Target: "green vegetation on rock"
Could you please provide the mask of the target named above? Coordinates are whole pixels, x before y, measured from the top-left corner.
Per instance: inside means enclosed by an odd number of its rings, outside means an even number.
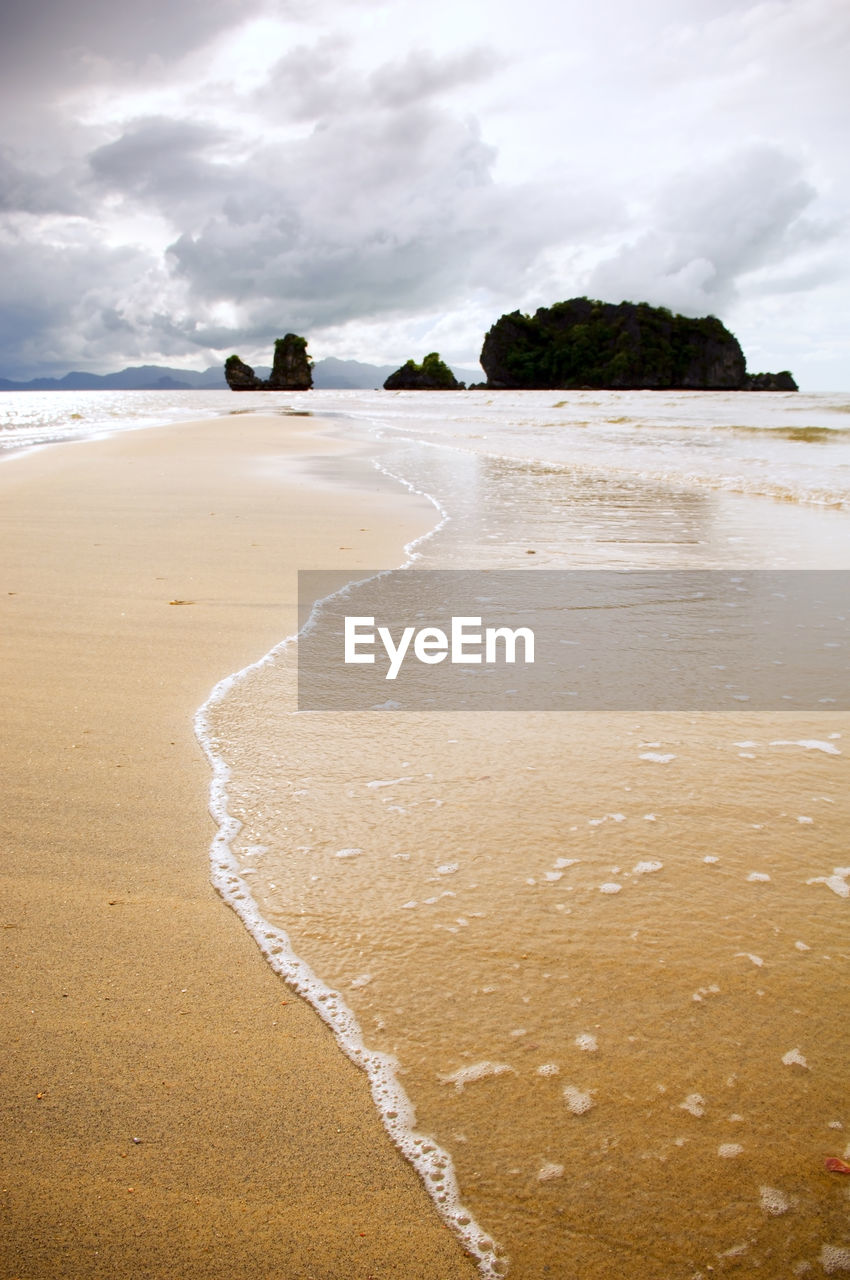
[[[237,391],[258,390],[306,390],[312,388],[312,362],[307,354],[307,339],[289,332],[284,338],[275,340],[273,366],[269,380],[258,379],[251,367],[234,354],[226,359],[224,369],[226,381],[231,390]]]
[[[480,359],[490,388],[565,389],[797,389],[789,374],[781,375],[747,375],[745,360],[737,339],[713,315],[696,319],[672,313],[668,308],[625,302],[615,305],[581,297],[539,309],[533,317],[517,311],[501,317],[486,335]]]
[[[312,363],[307,354],[307,339],[289,332],[284,338],[275,340],[272,372],[269,381],[270,389],[306,390],[312,388]]]
[[[384,383],[384,390],[461,390],[465,385],[457,380],[451,370],[442,360],[436,351],[425,356],[421,364],[417,364],[411,359],[387,378]]]

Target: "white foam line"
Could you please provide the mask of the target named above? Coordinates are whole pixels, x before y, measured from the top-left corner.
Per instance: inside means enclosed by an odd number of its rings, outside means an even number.
[[[396,1076],[399,1063],[390,1055],[369,1049],[364,1043],[362,1030],[341,994],[323,982],[295,952],[287,932],[266,922],[234,855],[231,846],[243,825],[229,813],[227,785],[232,772],[215,749],[209,721],[212,710],[249,674],[269,664],[315,623],[322,604],[347,594],[356,583],[352,582],[314,603],[309,618],[300,631],[287,636],[258,660],[219,681],[194,717],[194,732],[212,768],[209,808],[218,829],[210,846],[211,882],[243,922],[273,969],[313,1007],[333,1032],[343,1052],[366,1073],[375,1105],[387,1132],[418,1173],[439,1214],[478,1264],[479,1273],[487,1280],[498,1280],[506,1274],[507,1262],[492,1239],[462,1205],[451,1155],[433,1140],[415,1130],[415,1109]],[[405,545],[405,569],[420,555],[415,549],[442,528],[450,518],[436,498],[372,460],[377,470],[433,504],[441,518],[434,528]],[[359,581],[371,581],[392,571],[386,570]]]

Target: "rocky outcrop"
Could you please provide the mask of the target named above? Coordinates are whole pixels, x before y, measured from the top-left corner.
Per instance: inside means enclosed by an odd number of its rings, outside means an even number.
[[[266,389],[267,384],[255,375],[253,368],[242,361],[237,354],[232,354],[225,362],[224,371],[227,384],[232,391],[245,391]]]
[[[457,390],[464,389],[464,383],[458,381],[450,369],[441,359],[437,352],[427,354],[420,366],[411,359],[387,378],[383,384],[385,390]]]
[[[270,377],[264,380],[256,376],[253,369],[234,354],[226,360],[224,370],[228,386],[234,391],[272,390],[306,390],[312,388],[312,363],[307,354],[307,340],[297,335],[290,333],[275,342],[273,365]]]
[[[777,373],[763,373],[747,375],[745,390],[783,392],[798,391],[798,385],[789,371],[785,370]]]
[[[737,339],[714,316],[694,319],[675,314],[664,308],[626,302],[615,305],[580,297],[538,310],[532,318],[517,311],[501,317],[486,335],[480,359],[491,389],[671,389],[740,390],[748,387],[745,359]],[[785,375],[756,375],[760,377],[777,377]]]
[[[307,340],[290,332],[282,339],[275,340],[273,366],[269,381],[269,389],[306,390],[312,388],[312,363],[307,354]]]

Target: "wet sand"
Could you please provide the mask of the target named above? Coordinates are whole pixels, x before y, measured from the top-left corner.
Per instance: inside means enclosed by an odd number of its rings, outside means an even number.
[[[217,680],[258,657],[295,627],[297,568],[382,567],[400,563],[403,543],[434,524],[433,508],[360,467],[358,486],[323,486],[281,459],[346,451],[314,419],[238,416],[45,449],[0,464],[0,639],[4,729],[0,746],[2,851],[2,1150],[0,1270],[6,1277],[264,1277],[442,1278],[476,1275],[474,1266],[436,1216],[420,1182],[382,1130],[363,1075],[342,1056],[325,1025],[271,971],[246,932],[208,883],[208,846],[214,827],[205,807],[210,773],[192,731],[192,716]]]

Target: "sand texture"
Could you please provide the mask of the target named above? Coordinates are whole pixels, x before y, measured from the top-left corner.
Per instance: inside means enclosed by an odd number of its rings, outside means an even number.
[[[2,1214],[0,1273],[9,1278],[105,1277],[426,1278],[473,1276],[476,1269],[434,1213],[424,1189],[379,1125],[363,1075],[343,1057],[325,1026],[270,970],[250,937],[208,883],[208,767],[192,732],[192,715],[218,679],[252,661],[294,628],[296,569],[399,564],[403,542],[434,524],[433,509],[360,467],[353,487],[309,479],[301,457],[321,453],[343,467],[346,446],[316,432],[315,419],[239,416],[54,447],[0,464],[0,650],[4,727],[0,743],[2,858]]]

